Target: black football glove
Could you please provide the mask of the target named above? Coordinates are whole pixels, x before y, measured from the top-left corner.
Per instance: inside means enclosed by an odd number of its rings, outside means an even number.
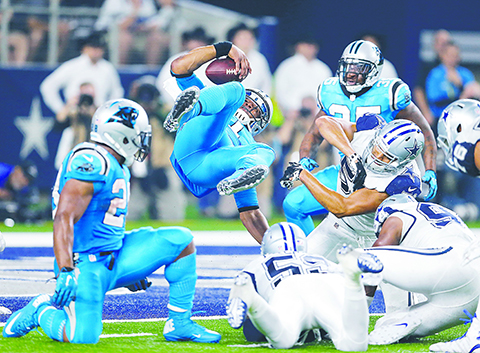
[[[366,176],[366,172],[362,162],[361,157],[355,153],[349,157],[345,156],[341,161],[341,168],[340,172],[341,178],[341,186],[343,191],[347,194],[349,194],[359,189],[364,187],[364,183]]]
[[[125,287],[129,289],[130,291],[134,292],[142,290],[147,290],[152,284],[152,282],[148,281],[148,278],[145,278],[143,279]]]
[[[289,164],[284,173],[284,174],[280,180],[280,185],[284,188],[290,189],[292,188],[295,181],[299,180],[300,174],[303,169],[304,171],[304,169],[300,163],[296,162],[289,162]]]

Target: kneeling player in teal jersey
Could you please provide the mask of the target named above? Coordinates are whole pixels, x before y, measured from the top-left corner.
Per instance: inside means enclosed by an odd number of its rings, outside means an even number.
[[[107,291],[126,286],[148,287],[144,278],[165,265],[165,277],[170,284],[169,316],[164,329],[164,337],[170,341],[218,342],[221,336],[217,333],[206,329],[190,320],[196,281],[196,253],[191,231],[182,227],[168,227],[156,229],[148,227],[126,232],[125,225],[129,197],[130,173],[128,168],[134,160],[143,161],[149,153],[151,132],[147,114],[141,106],[131,100],[117,99],[106,103],[98,108],[92,120],[91,140],[95,143],[84,142],[78,145],[67,155],[58,173],[53,192],[54,236],[54,253],[58,268],[56,290],[53,296],[43,294],[33,298],[27,306],[11,315],[3,330],[3,337],[21,337],[39,325],[49,337],[57,341],[76,343],[97,343],[102,331],[102,308]]]

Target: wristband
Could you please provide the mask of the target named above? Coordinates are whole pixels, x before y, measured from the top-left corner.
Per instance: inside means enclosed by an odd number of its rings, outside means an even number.
[[[69,272],[74,271],[74,268],[68,267],[64,267],[59,271],[62,272]]]
[[[221,41],[223,42],[218,42],[214,44],[213,45],[216,51],[216,58],[217,58],[228,55],[232,47],[232,43],[228,41]]]

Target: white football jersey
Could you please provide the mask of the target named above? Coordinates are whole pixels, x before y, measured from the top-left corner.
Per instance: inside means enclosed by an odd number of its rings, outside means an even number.
[[[402,233],[400,242],[401,246],[417,248],[427,248],[449,246],[454,246],[459,243],[468,244],[477,237],[475,236],[456,213],[438,204],[423,202],[405,202],[407,203],[388,204],[379,208],[375,215],[375,234],[378,235],[384,222],[390,217],[398,217],[403,221]]]
[[[321,256],[308,254],[300,252],[285,252],[283,253],[269,254],[265,256],[261,256],[254,260],[245,267],[243,271],[251,275],[256,291],[268,302],[278,284],[287,277],[300,274],[321,273],[339,273],[340,269],[339,265],[335,264]]]
[[[466,129],[458,134],[457,138],[452,147],[452,153],[447,159],[446,164],[451,168],[474,177],[480,177],[480,172],[475,165],[474,153],[477,142],[480,140],[480,126],[476,126],[471,130]]]

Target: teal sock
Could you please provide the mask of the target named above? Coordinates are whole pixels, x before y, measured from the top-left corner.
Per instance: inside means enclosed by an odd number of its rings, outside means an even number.
[[[197,278],[196,269],[196,252],[195,252],[172,263],[165,268],[165,277],[169,283],[169,300],[168,309],[178,312],[186,312],[191,310],[193,305],[193,300],[195,293],[195,287]]]
[[[63,342],[63,334],[67,319],[67,316],[64,310],[59,310],[52,306],[40,307],[38,313],[38,321],[39,325],[50,338],[57,341]]]

